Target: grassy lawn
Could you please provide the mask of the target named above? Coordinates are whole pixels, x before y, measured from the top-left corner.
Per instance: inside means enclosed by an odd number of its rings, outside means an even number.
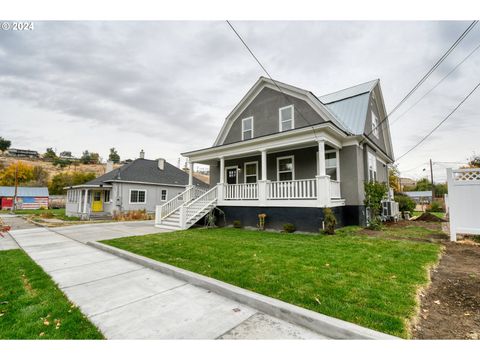
[[[71,304],[65,296],[56,286],[49,276],[21,250],[11,250],[7,251],[0,251],[0,339],[102,339],[103,335],[99,331],[75,306]]]
[[[408,337],[407,322],[416,312],[416,294],[418,287],[427,283],[427,268],[438,261],[440,249],[439,244],[405,240],[388,240],[392,233],[405,239],[437,235],[438,230],[430,230],[417,225],[404,228],[392,228],[379,234],[372,235],[356,227],[342,228],[335,236],[288,234],[252,231],[232,228],[206,229],[197,229],[109,240],[105,243],[214,278],[315,311],[398,336]]]

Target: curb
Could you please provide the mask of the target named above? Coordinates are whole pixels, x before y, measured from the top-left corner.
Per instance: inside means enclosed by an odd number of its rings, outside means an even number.
[[[399,338],[312,311],[266,296],[211,278],[145,257],[120,249],[107,245],[96,242],[87,242],[86,244],[93,247],[146,267],[206,289],[254,308],[268,315],[273,316],[291,323],[302,326],[310,330],[334,339],[359,339],[398,340]]]

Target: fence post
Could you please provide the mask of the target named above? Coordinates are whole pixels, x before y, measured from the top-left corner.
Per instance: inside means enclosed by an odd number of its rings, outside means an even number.
[[[451,168],[447,168],[447,185],[449,200],[449,216],[450,238],[451,241],[457,241],[456,234],[456,224],[455,213],[457,212],[455,208],[455,191],[454,187],[455,187],[454,181],[453,172]]]

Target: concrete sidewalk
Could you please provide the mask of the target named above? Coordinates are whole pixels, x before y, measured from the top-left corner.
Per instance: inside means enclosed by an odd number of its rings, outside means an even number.
[[[86,245],[80,242],[123,236],[139,235],[147,231],[158,232],[158,229],[147,229],[145,224],[131,223],[118,227],[102,224],[57,228],[53,231],[43,228],[11,231],[11,234],[25,251],[47,272],[65,293],[102,332],[108,339],[214,339],[218,338],[237,339],[321,339],[326,337],[276,318],[261,313],[254,309],[214,293]],[[66,236],[71,236],[77,240],[73,240]]]

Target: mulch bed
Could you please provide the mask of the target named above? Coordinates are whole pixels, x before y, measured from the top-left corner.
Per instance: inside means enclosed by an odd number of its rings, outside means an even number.
[[[465,244],[446,242],[443,256],[438,267],[431,272],[431,284],[421,295],[421,306],[418,321],[412,330],[412,337],[418,339],[480,339],[480,246],[471,244]]]

